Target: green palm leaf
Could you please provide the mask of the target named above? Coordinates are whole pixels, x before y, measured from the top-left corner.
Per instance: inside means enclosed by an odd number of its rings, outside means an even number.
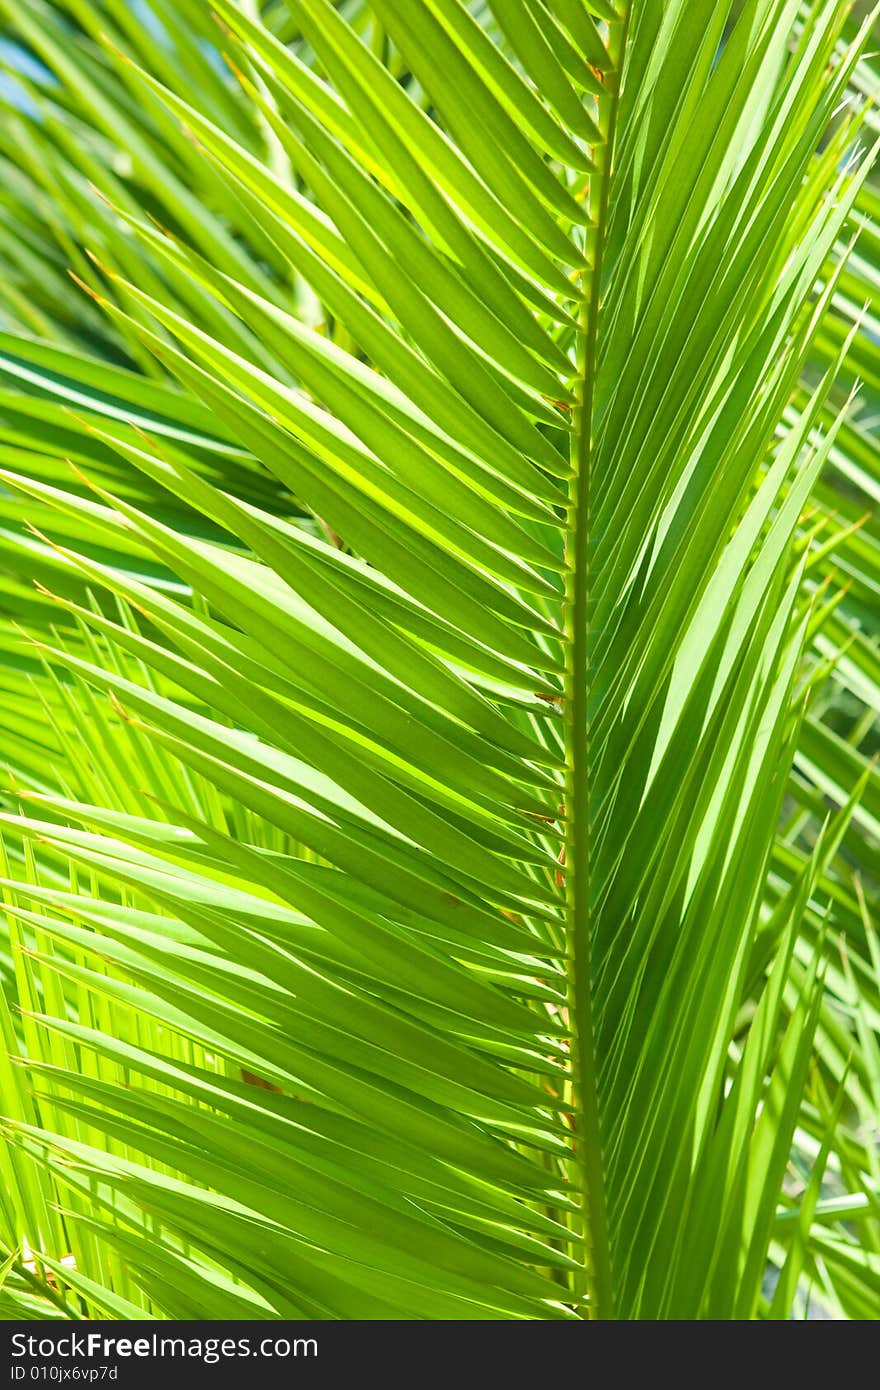
[[[149,5],[11,0],[1,6],[21,59],[6,99],[23,159],[3,172],[1,237],[13,250],[0,350],[4,756],[13,776],[3,812],[2,1239],[12,1259],[3,1295],[19,1316],[39,1296],[68,1317],[751,1319],[788,1316],[812,1280],[847,1316],[864,1316],[876,1284],[877,956],[866,884],[876,884],[877,775],[863,746],[876,693],[876,545],[853,514],[873,485],[867,406],[847,403],[853,376],[873,390],[874,347],[854,308],[873,285],[869,117],[836,113],[871,81],[843,6],[762,0],[730,7],[678,0],[422,2]],[[860,701],[857,738],[836,716],[845,695]],[[793,1202],[790,1178],[806,1158],[812,1173]],[[848,260],[843,251],[857,222],[869,233]]]

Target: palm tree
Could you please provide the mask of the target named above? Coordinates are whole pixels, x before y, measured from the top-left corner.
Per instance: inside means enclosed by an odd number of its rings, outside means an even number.
[[[4,1317],[785,1319],[816,1297],[834,1316],[875,1317],[879,1304],[880,961],[872,917],[878,862],[878,580],[876,392],[878,245],[866,35],[837,0],[341,0],[144,0],[0,0],[6,27],[4,109],[16,151],[0,162],[5,282],[0,340],[4,793],[0,1201]]]

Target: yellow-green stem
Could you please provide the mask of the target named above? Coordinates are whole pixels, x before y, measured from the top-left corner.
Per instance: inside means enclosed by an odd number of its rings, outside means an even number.
[[[581,1231],[586,1243],[583,1273],[574,1290],[578,1301],[588,1294],[587,1314],[592,1320],[613,1320],[615,1312],[598,1094],[592,994],[591,846],[590,842],[591,758],[588,709],[591,680],[591,587],[590,512],[593,453],[593,421],[598,360],[601,281],[621,69],[629,18],[629,3],[622,18],[610,27],[607,45],[613,66],[605,76],[606,94],[601,101],[605,141],[595,150],[596,171],[591,175],[588,195],[593,249],[592,264],[584,274],[584,291],[578,343],[578,401],[573,424],[572,471],[567,520],[565,631],[567,659],[565,700],[567,757],[566,778],[566,912],[572,1093],[574,1097],[576,1173],[581,1192]]]

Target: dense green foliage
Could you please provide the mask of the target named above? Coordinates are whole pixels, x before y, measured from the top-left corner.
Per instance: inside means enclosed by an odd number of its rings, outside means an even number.
[[[833,0],[194,0],[0,0],[4,149],[0,163],[0,659],[4,921],[0,933],[0,1316],[17,1317],[782,1319],[880,1316],[880,953],[874,919],[880,875],[880,311],[880,197],[871,181],[877,78],[863,52],[873,22]]]

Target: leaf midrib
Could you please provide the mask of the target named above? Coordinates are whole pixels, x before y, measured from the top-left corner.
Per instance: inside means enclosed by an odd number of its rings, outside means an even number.
[[[566,817],[565,876],[572,1103],[575,1127],[574,1147],[576,1174],[581,1200],[581,1233],[585,1241],[584,1270],[574,1289],[578,1301],[588,1294],[587,1314],[591,1320],[614,1320],[615,1313],[595,1048],[591,971],[590,842],[590,733],[588,719],[591,652],[590,512],[593,444],[592,435],[597,368],[601,284],[615,134],[620,92],[620,75],[629,24],[631,0],[627,0],[621,18],[609,28],[608,48],[615,67],[606,74],[606,142],[594,152],[598,170],[590,179],[589,198],[597,213],[593,220],[594,260],[583,276],[584,295],[578,335],[577,403],[572,444],[572,470],[566,524],[566,588],[564,614],[566,645],[565,709],[566,713]]]

